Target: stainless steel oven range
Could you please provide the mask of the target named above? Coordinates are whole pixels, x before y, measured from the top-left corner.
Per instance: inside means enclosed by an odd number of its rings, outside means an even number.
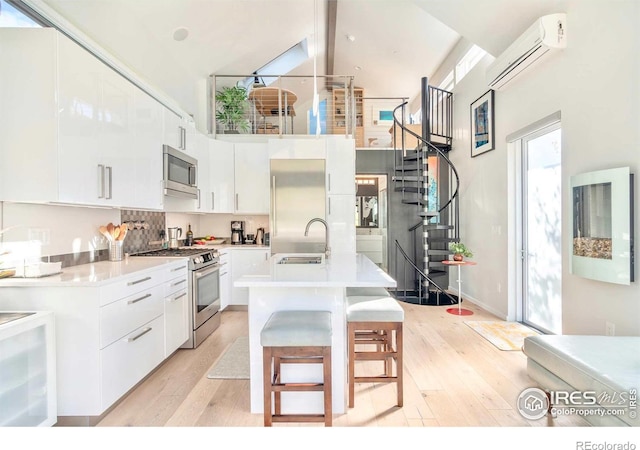
[[[190,328],[191,332],[189,338],[180,348],[195,348],[209,336],[220,324],[220,303],[219,256],[217,250],[188,247],[186,248],[181,247],[176,249],[168,249],[156,250],[137,254],[134,256],[145,256],[150,257],[154,256],[169,257],[188,257],[188,293],[190,297]]]

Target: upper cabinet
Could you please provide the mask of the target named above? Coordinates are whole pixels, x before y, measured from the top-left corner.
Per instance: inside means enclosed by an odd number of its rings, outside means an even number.
[[[189,153],[194,151],[197,145],[195,142],[195,137],[197,133],[193,122],[189,120],[186,120],[169,109],[167,108],[163,108],[164,132],[164,144],[168,145],[176,149],[184,151]]]
[[[326,189],[328,195],[355,195],[355,149],[354,140],[336,136],[334,137],[327,137],[326,144]]]
[[[161,149],[162,123],[161,107],[152,98],[69,39],[51,28],[33,29],[2,28],[0,38],[3,43],[0,53],[0,96],[4,99],[0,104],[0,156],[3,162],[0,166],[0,200],[38,202],[54,202],[105,206],[161,209],[162,153]]]
[[[235,213],[235,183],[234,168],[234,143],[211,139],[209,143],[209,173],[210,193],[204,194],[210,196],[211,206],[211,212],[222,213]]]
[[[234,159],[235,213],[240,214],[269,214],[270,197],[269,168],[269,152],[267,143],[235,143],[234,148]]]

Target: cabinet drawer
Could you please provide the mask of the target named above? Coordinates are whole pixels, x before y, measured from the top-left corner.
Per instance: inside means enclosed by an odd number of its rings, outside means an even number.
[[[155,318],[163,313],[163,301],[164,295],[163,286],[159,285],[145,291],[139,292],[100,308],[100,348],[103,348],[135,329]]]
[[[181,277],[174,278],[168,281],[164,285],[164,295],[169,296],[181,290],[186,289],[188,285],[188,280],[185,272]]]
[[[108,285],[104,286],[101,290],[100,306],[103,306],[123,298],[145,290],[161,283],[166,279],[163,277],[164,271],[160,269],[143,271]]]
[[[164,358],[164,340],[163,317],[159,316],[100,351],[101,369],[102,403],[102,409],[105,410],[156,367]]]

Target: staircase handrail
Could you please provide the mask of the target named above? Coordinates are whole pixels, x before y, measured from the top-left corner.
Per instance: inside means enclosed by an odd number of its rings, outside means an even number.
[[[401,123],[396,116],[396,111],[409,103],[405,102],[396,107],[393,111],[393,115],[394,123],[398,125],[404,132],[408,133],[418,139],[418,141],[436,151],[446,162],[452,170],[455,176],[455,188],[454,192],[448,200],[438,211],[439,214],[450,205],[455,197],[458,195],[460,182],[458,173],[455,167],[446,154],[421,136],[407,128]]]
[[[430,284],[434,285],[438,291],[446,295],[452,302],[454,305],[459,300],[452,296],[441,287],[426,274],[422,270],[418,268],[415,264],[409,257],[403,249],[396,238],[395,243],[396,247],[401,253],[404,258],[414,269],[416,271],[424,278],[428,280]]]

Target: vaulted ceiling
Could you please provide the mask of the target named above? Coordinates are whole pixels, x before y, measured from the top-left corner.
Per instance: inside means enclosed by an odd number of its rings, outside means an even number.
[[[210,75],[239,75],[250,74],[303,39],[309,39],[311,55],[315,55],[318,74],[354,75],[356,85],[364,88],[367,96],[412,98],[419,94],[421,77],[432,75],[460,38],[465,38],[496,56],[539,16],[563,10],[569,0],[91,0],[33,0],[45,3],[80,29],[147,81],[174,99],[185,111],[194,112],[201,102],[202,83]],[[314,66],[312,57],[289,74],[312,75]],[[188,36],[183,41],[176,41],[173,34],[180,28],[187,28]],[[312,82],[294,88],[300,99],[311,88]]]

